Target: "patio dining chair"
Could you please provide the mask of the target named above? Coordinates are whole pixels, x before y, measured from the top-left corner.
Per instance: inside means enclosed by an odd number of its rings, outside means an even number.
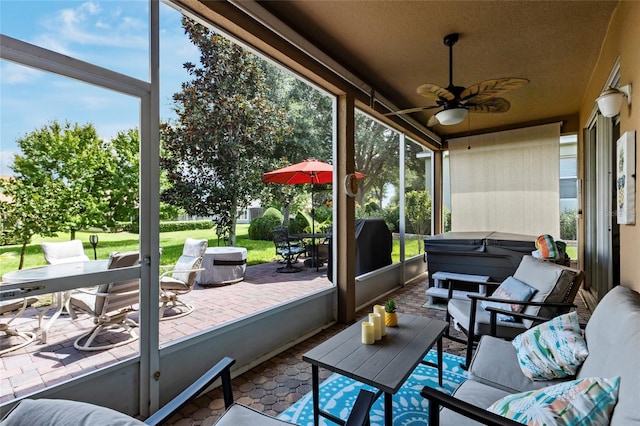
[[[293,266],[293,263],[297,262],[299,257],[307,251],[304,243],[300,240],[291,241],[287,227],[278,227],[272,232],[276,255],[281,256],[286,265],[275,270],[281,273],[292,273],[299,272],[302,270]]]
[[[84,252],[82,241],[78,239],[61,242],[41,242],[41,246],[46,263],[50,265],[86,261],[91,260]],[[76,319],[75,312],[70,307],[70,297],[76,290],[73,291],[61,292],[53,294],[52,303],[41,311],[39,315],[39,327],[42,331],[42,342],[46,343],[48,328],[55,320],[58,316],[64,313],[68,313],[72,319]],[[53,306],[57,308],[48,324],[44,328],[42,325],[44,317]]]
[[[198,273],[204,269],[200,267],[208,245],[208,240],[205,239],[199,240],[187,238],[184,245],[182,254],[172,269],[161,274],[160,279],[160,320],[164,320],[177,318],[185,316],[193,312],[194,307],[191,305],[178,297],[188,293],[193,289]],[[174,312],[170,315],[166,315],[172,312]]]
[[[122,281],[98,285],[95,290],[80,289],[71,296],[70,302],[72,306],[93,315],[95,327],[75,340],[74,347],[79,350],[88,351],[95,351],[108,349],[127,344],[138,339],[135,329],[139,325],[127,316],[136,310],[134,306],[139,303],[139,279]],[[109,257],[108,269],[124,268],[136,265],[139,260],[139,252],[134,250],[129,252],[112,252]],[[107,332],[111,333],[117,330],[121,332],[120,337],[114,336],[113,340],[99,339],[97,338]],[[124,331],[124,338],[121,337]]]
[[[491,335],[502,338],[511,339],[535,325],[575,308],[574,301],[584,276],[582,271],[525,255],[512,277],[508,277],[506,281],[511,278],[534,291],[530,300],[500,298],[498,290],[488,297],[468,293],[467,299],[455,299],[450,297],[447,306],[447,320],[455,325],[466,335],[466,339],[460,339],[447,333],[444,337],[467,344],[465,366],[470,364],[474,346],[482,335]],[[511,307],[516,305],[523,307],[518,319],[510,319]],[[449,294],[453,293],[451,280],[449,286]]]

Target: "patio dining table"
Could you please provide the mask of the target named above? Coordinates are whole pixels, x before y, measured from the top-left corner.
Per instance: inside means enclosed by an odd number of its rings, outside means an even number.
[[[25,287],[25,289],[16,288],[16,286],[8,286],[4,284],[23,284],[33,282],[39,282],[51,280],[51,284],[46,286],[46,293],[53,293],[52,303],[39,314],[39,320],[42,342],[46,343],[48,330],[61,314],[64,308],[68,306],[71,295],[71,290],[59,288],[60,281],[55,279],[107,271],[108,260],[90,260],[83,261],[48,265],[9,272],[1,276],[4,283],[0,288],[0,293],[2,300],[24,298],[25,294],[42,290],[40,286],[35,288]],[[44,315],[55,306],[56,310],[43,327],[42,323]],[[69,309],[70,316],[74,317],[73,311]],[[37,293],[44,293],[43,290]],[[12,287],[3,289],[2,287]]]
[[[305,261],[306,266],[314,267],[319,268],[318,249],[318,245],[316,244],[316,240],[321,240],[326,239],[331,237],[333,235],[330,233],[298,233],[296,234],[290,234],[289,237],[293,239],[299,239],[297,240],[307,239],[311,239],[312,241],[311,245],[312,249],[312,258]]]

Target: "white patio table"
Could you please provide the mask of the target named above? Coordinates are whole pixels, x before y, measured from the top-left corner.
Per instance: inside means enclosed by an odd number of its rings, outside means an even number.
[[[75,276],[107,271],[108,264],[108,260],[91,260],[83,261],[48,265],[9,272],[2,276],[2,280],[7,284],[18,284],[32,282],[39,282]],[[53,293],[52,304],[39,314],[39,326],[41,330],[41,338],[43,343],[46,343],[48,330],[60,315],[66,306],[73,319],[75,315],[68,305],[71,293],[71,290],[63,289],[58,289],[55,285],[47,286],[48,292]],[[5,300],[25,297],[20,291],[2,291],[2,300]],[[54,305],[57,309],[43,327],[42,322],[44,316]]]

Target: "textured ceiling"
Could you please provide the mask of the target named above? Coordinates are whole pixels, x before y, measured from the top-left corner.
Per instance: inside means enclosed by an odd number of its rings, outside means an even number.
[[[258,2],[265,8],[402,109],[435,104],[416,94],[416,87],[424,83],[433,83],[445,88],[449,83],[449,51],[442,41],[445,34],[460,32],[460,39],[454,48],[453,83],[458,86],[468,86],[484,80],[505,77],[522,77],[531,80],[526,86],[506,93],[503,97],[511,101],[511,109],[505,113],[484,114],[478,113],[469,114],[470,119],[454,126],[437,126],[431,130],[444,137],[549,120],[576,115],[599,54],[616,1],[308,1],[276,0]],[[423,123],[438,109],[411,114],[413,118]]]

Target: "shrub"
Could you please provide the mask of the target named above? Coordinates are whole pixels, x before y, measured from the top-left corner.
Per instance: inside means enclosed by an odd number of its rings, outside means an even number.
[[[195,220],[191,221],[164,221],[159,223],[159,232],[168,232],[192,230],[205,229],[213,229],[213,222],[210,220]],[[116,230],[120,229],[137,234],[139,231],[139,226],[137,222],[118,222],[116,226]]]
[[[306,229],[310,229],[311,224],[310,224],[305,216],[301,213],[297,213],[294,217],[290,218],[289,225],[289,233],[294,234],[302,233],[306,232]]]
[[[270,241],[274,238],[272,234],[275,227],[282,224],[281,218],[279,221],[276,217],[264,215],[263,217],[254,218],[251,222],[248,230],[249,238],[253,240],[261,240]]]
[[[560,239],[565,240],[577,240],[577,211],[574,209],[568,209],[561,212],[560,217]]]
[[[268,207],[263,214],[263,217],[269,217],[277,219],[281,224],[283,221],[283,216],[281,212],[277,209],[273,207]]]

